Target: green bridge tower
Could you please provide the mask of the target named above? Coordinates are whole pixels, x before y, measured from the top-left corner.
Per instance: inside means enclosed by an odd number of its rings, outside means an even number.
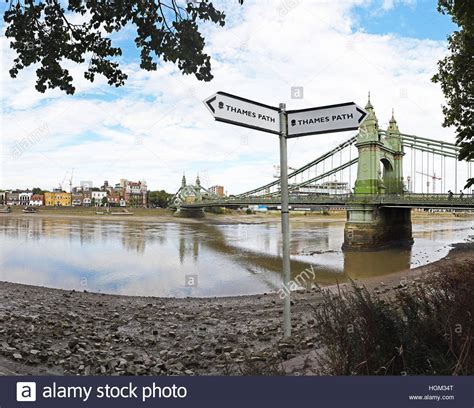
[[[348,250],[354,249],[359,250],[379,248],[395,245],[411,245],[412,241],[411,210],[404,208],[390,208],[364,203],[364,196],[370,195],[399,194],[404,194],[403,169],[403,149],[401,136],[393,112],[386,132],[382,132],[379,128],[374,109],[371,103],[369,93],[369,99],[365,108],[369,113],[367,118],[359,129],[356,146],[359,153],[357,179],[355,183],[354,192],[356,198],[360,195],[360,200],[349,206],[347,212],[347,221],[345,227],[343,249]]]

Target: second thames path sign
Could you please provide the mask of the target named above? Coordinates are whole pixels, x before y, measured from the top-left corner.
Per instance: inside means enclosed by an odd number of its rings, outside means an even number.
[[[280,134],[280,128],[279,109],[274,107],[256,102],[223,92],[218,92],[205,100],[204,101],[206,106],[214,116],[215,120],[254,129],[276,134]]]
[[[291,110],[287,111],[288,123],[288,138],[309,135],[324,133],[339,132],[358,129],[358,128],[369,113],[351,101],[350,103],[339,104],[299,110]]]

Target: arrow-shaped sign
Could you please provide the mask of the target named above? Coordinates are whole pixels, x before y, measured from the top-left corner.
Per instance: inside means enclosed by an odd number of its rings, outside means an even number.
[[[204,101],[206,106],[215,118],[215,120],[271,133],[280,134],[279,109],[274,107],[253,101],[223,92],[218,92],[205,100]]]
[[[339,132],[358,129],[369,113],[365,110],[352,102],[339,104],[299,110],[293,110],[287,111],[288,117],[288,138],[315,134],[324,133]]]

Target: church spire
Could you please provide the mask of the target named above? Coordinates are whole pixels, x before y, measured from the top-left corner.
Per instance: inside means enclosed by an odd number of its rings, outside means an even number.
[[[182,183],[182,187],[185,187],[186,185],[186,178],[184,173],[183,172]]]

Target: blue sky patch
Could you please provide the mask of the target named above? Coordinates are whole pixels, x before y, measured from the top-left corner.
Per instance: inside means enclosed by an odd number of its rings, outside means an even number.
[[[421,39],[429,39],[439,41],[444,41],[457,27],[452,21],[449,15],[442,15],[437,10],[437,1],[419,1],[412,4],[400,4],[390,9],[386,10],[373,5],[353,8],[358,21],[359,27],[370,34],[376,34],[380,35],[389,34],[395,34],[400,36]]]

